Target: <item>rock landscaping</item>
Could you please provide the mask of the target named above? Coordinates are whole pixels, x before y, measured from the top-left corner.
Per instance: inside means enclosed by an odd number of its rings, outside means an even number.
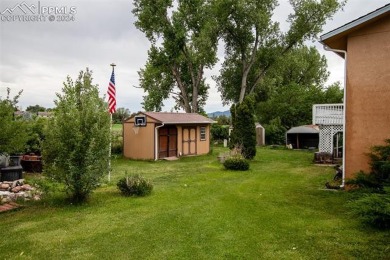
[[[0,182],[0,204],[20,200],[26,200],[24,201],[33,200],[40,200],[41,196],[41,192],[40,192],[35,188],[30,185],[25,183],[24,179],[18,179],[20,180],[10,181],[6,181]]]

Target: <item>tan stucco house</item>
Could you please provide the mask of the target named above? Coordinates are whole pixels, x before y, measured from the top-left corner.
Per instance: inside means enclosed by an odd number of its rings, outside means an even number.
[[[390,138],[390,4],[389,4],[321,36],[321,41],[327,49],[336,53],[345,59],[346,76],[346,84],[344,100],[345,122],[344,136],[345,136],[344,166],[345,178],[352,178],[359,170],[369,171],[369,159],[366,154],[370,151],[371,146],[384,144],[384,140]]]
[[[175,157],[206,154],[210,151],[210,126],[214,121],[201,115],[194,113],[178,113],[156,112],[140,112],[124,121],[123,126],[123,153],[126,158],[137,159],[156,160],[171,157]]]

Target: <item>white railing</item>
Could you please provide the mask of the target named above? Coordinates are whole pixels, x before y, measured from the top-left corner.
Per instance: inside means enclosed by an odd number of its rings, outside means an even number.
[[[316,125],[343,125],[343,112],[344,108],[343,104],[321,104],[317,105],[313,105],[312,118],[313,116],[313,124]]]

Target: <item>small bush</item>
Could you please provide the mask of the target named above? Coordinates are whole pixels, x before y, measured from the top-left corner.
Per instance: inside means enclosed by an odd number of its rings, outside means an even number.
[[[276,117],[278,118],[273,119],[268,123],[270,124],[264,124],[265,131],[266,133],[265,140],[267,145],[273,145],[271,144],[278,145],[284,145],[285,143],[285,134],[287,130],[282,124],[280,117]]]
[[[51,194],[58,190],[60,190],[60,187],[58,183],[56,183],[49,179],[44,177],[39,177],[41,178],[34,178],[28,179],[28,183],[35,187],[42,192],[44,196],[50,195]]]
[[[354,186],[364,190],[364,191],[377,192],[382,192],[383,190],[383,185],[381,181],[373,174],[368,174],[361,171],[356,174],[355,179],[351,179],[347,181],[346,180],[346,184]]]
[[[385,145],[383,145],[373,146],[371,149],[371,153],[368,154],[371,160],[371,172],[380,180],[385,183],[386,182],[390,183],[390,139],[386,139],[388,140],[385,140]]]
[[[120,143],[112,143],[111,149],[111,153],[113,154],[120,155],[123,153],[123,145]]]
[[[325,188],[332,189],[340,189],[341,184],[342,184],[341,180],[331,180],[333,181],[326,182],[325,186],[327,187]]]
[[[224,126],[216,124],[213,124],[210,131],[212,139],[215,141],[222,141],[229,138],[229,126]]]
[[[114,154],[121,155],[123,152],[123,140],[121,131],[120,133],[113,131],[111,134],[111,153]]]
[[[128,196],[146,196],[150,194],[152,192],[153,186],[151,182],[143,177],[139,175],[134,175],[132,176],[123,178],[118,181],[117,186],[123,195]]]
[[[385,229],[390,228],[390,198],[388,194],[368,194],[357,200],[350,203],[349,206],[353,213],[361,218],[363,222],[367,224],[377,228],[381,228]]]
[[[234,170],[245,171],[249,169],[249,162],[245,159],[242,157],[238,156],[234,156],[226,159],[223,164],[225,168],[226,169],[230,170]]]

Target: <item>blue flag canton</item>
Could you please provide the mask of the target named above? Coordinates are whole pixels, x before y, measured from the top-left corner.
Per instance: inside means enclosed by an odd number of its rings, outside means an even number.
[[[114,86],[115,84],[115,79],[114,72],[113,70],[110,80],[113,84]]]

